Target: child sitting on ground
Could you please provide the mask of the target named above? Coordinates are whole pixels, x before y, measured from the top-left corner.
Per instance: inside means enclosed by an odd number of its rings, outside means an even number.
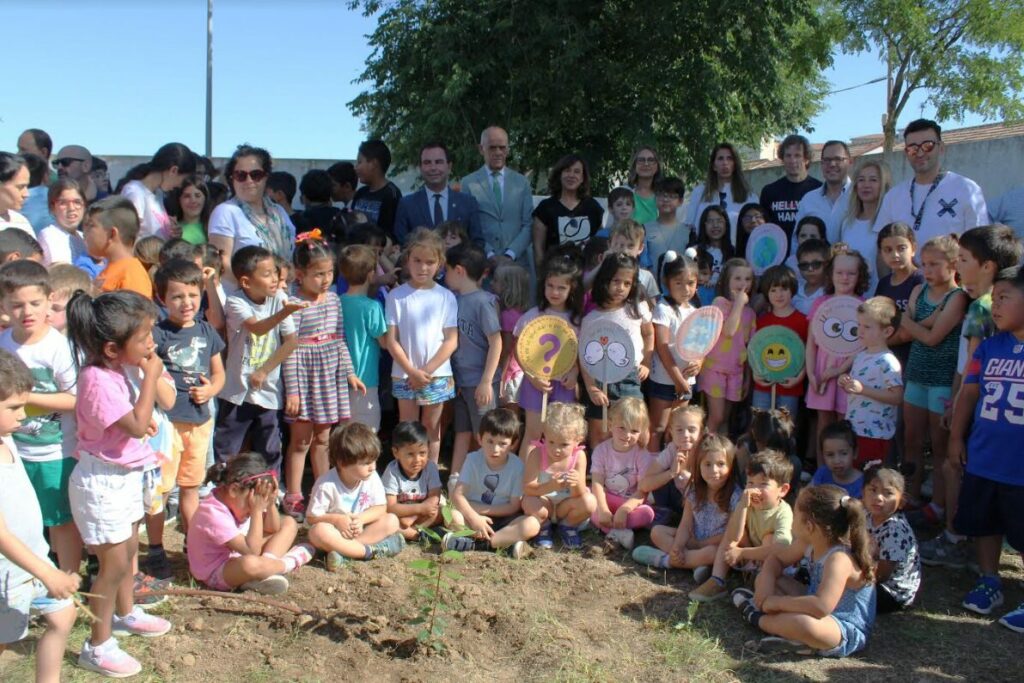
[[[414,541],[420,537],[419,528],[442,524],[442,485],[437,464],[429,459],[428,433],[421,423],[414,421],[399,422],[392,433],[391,444],[394,460],[388,464],[382,477],[387,503],[387,512],[398,517],[401,535],[408,541]]]
[[[876,562],[877,612],[882,613],[895,611],[911,606],[921,584],[921,561],[915,536],[909,523],[900,511],[904,489],[904,478],[897,470],[875,466],[865,472],[863,502],[868,514],[869,531],[872,542],[872,556]]]
[[[370,427],[357,422],[350,422],[334,430],[330,437],[329,452],[332,467],[315,482],[306,514],[310,541],[315,547],[328,552],[326,565],[329,572],[337,571],[350,559],[370,560],[376,557],[393,557],[405,547],[405,539],[399,531],[399,517],[387,511],[387,499],[384,487],[375,467],[381,451],[380,441]]]
[[[650,491],[656,513],[656,521],[662,524],[673,524],[673,516],[679,519],[679,512],[683,506],[683,494],[689,485],[694,467],[693,455],[703,433],[704,410],[698,405],[685,404],[674,407],[669,416],[669,433],[671,440],[651,461],[640,482],[640,488]]]

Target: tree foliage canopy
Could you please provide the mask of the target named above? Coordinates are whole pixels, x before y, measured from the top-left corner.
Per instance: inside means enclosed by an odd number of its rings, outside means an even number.
[[[388,142],[399,165],[416,165],[421,143],[440,139],[450,147],[458,176],[481,164],[476,148],[482,128],[494,123],[508,129],[512,150],[511,164],[541,178],[564,153],[579,152],[589,161],[595,193],[604,193],[610,180],[622,180],[632,151],[639,143],[656,147],[666,169],[694,182],[703,176],[711,146],[721,140],[754,145],[765,137],[807,125],[819,108],[825,85],[820,73],[830,62],[833,28],[815,0],[766,0],[760,3],[711,0],[472,0],[368,0],[351,2],[369,15],[378,14],[378,27],[369,38],[374,50],[360,79],[368,88],[348,104],[356,115],[363,116],[367,132]]]

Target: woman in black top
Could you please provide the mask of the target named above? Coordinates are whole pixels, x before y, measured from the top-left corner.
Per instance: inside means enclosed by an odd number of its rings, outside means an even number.
[[[533,246],[535,262],[539,268],[547,250],[560,244],[569,242],[582,244],[601,227],[604,211],[598,202],[591,196],[589,171],[583,158],[575,154],[570,154],[559,160],[549,175],[549,197],[541,202],[533,212]]]

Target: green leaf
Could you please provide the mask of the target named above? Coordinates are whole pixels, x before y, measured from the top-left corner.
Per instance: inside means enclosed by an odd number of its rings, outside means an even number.
[[[416,637],[417,641],[422,642],[428,640],[431,636],[430,629],[422,629],[417,633]]]
[[[422,624],[426,622],[426,618],[422,617],[416,617],[408,621],[408,625],[418,625]]]
[[[416,559],[408,562],[407,565],[410,569],[417,570],[431,570],[435,568],[437,562],[427,559]]]
[[[459,551],[450,550],[446,550],[441,553],[439,557],[443,560],[447,560],[452,561],[461,559],[464,555]]]

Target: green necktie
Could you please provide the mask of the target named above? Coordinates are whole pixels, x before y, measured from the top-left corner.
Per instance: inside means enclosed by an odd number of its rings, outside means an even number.
[[[501,173],[500,171],[492,171],[492,190],[496,204],[499,209],[502,207],[502,202]]]

